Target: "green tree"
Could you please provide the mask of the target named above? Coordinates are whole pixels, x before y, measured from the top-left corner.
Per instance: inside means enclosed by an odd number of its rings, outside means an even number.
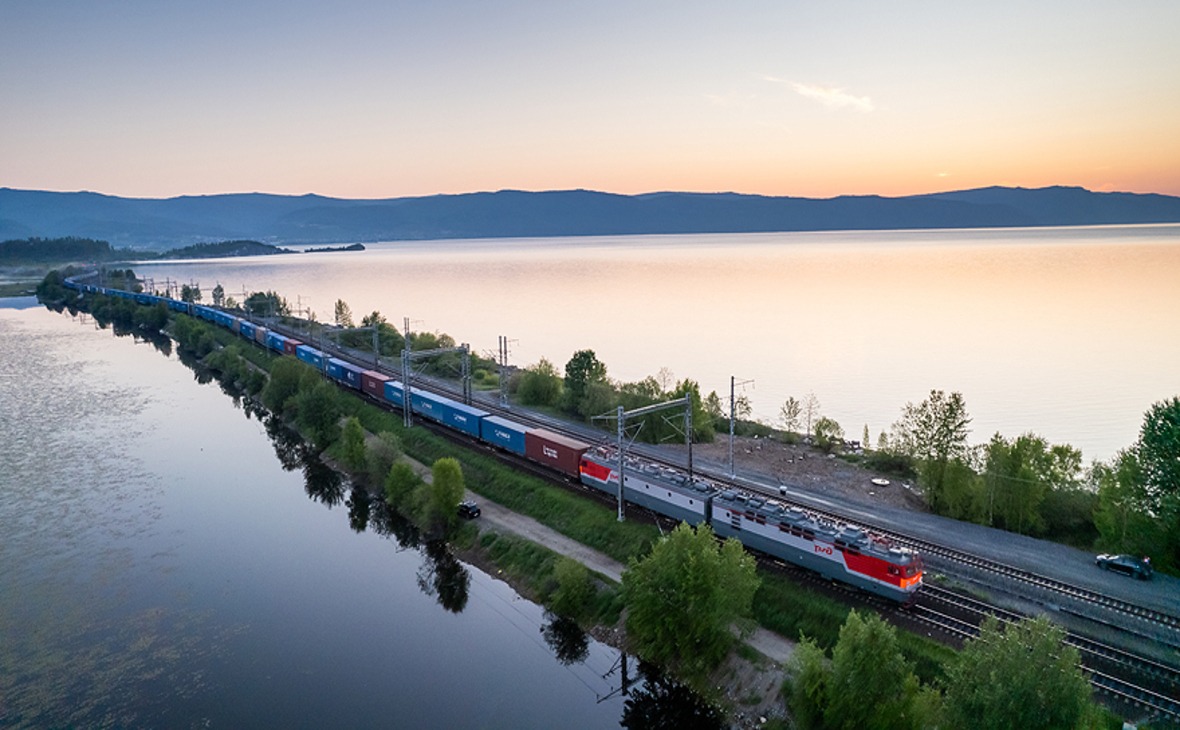
[[[586,402],[588,389],[595,384],[605,384],[607,380],[606,366],[598,360],[593,350],[576,351],[565,366],[564,383],[564,394],[567,410],[581,416],[595,415],[587,407],[593,408],[598,406]]]
[[[948,669],[945,700],[947,726],[967,730],[1046,729],[1076,728],[1092,711],[1090,687],[1081,670],[1078,650],[1064,643],[1064,632],[1044,618],[1029,619],[1003,627],[990,615],[984,622],[978,637],[969,641]]]
[[[550,608],[556,615],[577,620],[585,616],[596,592],[594,584],[588,569],[580,563],[569,558],[561,557],[554,566],[554,578],[557,585],[550,599]]]
[[[202,298],[202,294],[199,286],[184,284],[181,288],[181,300],[189,303],[200,302]]]
[[[341,460],[346,467],[353,471],[358,471],[366,467],[366,456],[365,431],[358,418],[352,416],[347,419],[341,433],[340,442]]]
[[[412,467],[404,462],[397,462],[391,466],[385,479],[384,486],[385,497],[388,504],[400,508],[404,514],[411,498],[423,483],[422,479],[416,474]]]
[[[1157,516],[1164,535],[1169,537],[1165,555],[1161,555],[1164,567],[1173,570],[1180,568],[1180,397],[1173,398],[1154,404],[1145,415],[1137,445],[1137,452],[1143,476],[1144,495],[1150,514]]]
[[[704,400],[703,406],[705,414],[709,420],[714,422],[714,427],[716,428],[717,423],[728,418],[725,414],[721,400],[716,391],[714,389]]]
[[[517,394],[522,404],[527,405],[554,406],[559,402],[562,395],[563,381],[555,366],[544,357],[537,364],[524,370],[521,374],[517,390]]]
[[[622,592],[627,612],[626,627],[629,640],[642,657],[671,668],[689,680],[699,680],[725,656],[735,640],[731,628],[735,622],[750,615],[753,596],[759,583],[753,558],[745,552],[738,541],[730,539],[719,547],[710,526],[702,525],[695,529],[682,523],[655,545],[651,553],[642,560],[632,560],[622,579]]]
[[[457,519],[457,509],[465,493],[465,485],[460,463],[454,457],[444,457],[435,461],[432,467],[432,481],[420,488],[422,498],[420,503],[422,521],[425,527],[444,529],[454,524]]]
[[[1175,558],[1171,557],[1170,548],[1174,548],[1176,536],[1170,534],[1164,521],[1153,510],[1156,506],[1146,487],[1146,479],[1137,449],[1133,447],[1119,451],[1109,463],[1094,463],[1090,473],[1091,488],[1097,488],[1098,502],[1094,512],[1094,522],[1099,534],[1098,545],[1104,550],[1152,556],[1157,569],[1174,569],[1177,565]]]
[[[1035,434],[1027,433],[1013,440],[1005,439],[997,433],[986,447],[983,481],[986,494],[986,518],[988,523],[1025,534],[1040,534],[1045,530],[1046,522],[1042,507],[1050,492],[1074,490],[1081,481],[1081,452],[1067,445],[1050,446],[1045,439]]]
[[[244,303],[246,311],[263,317],[284,316],[290,316],[290,308],[288,303],[285,299],[274,292],[269,291],[265,292],[255,292],[250,294]]]
[[[821,730],[824,726],[823,722],[824,712],[827,706],[827,687],[831,672],[824,652],[813,639],[803,636],[791,656],[786,691],[792,716],[797,726],[804,730]]]
[[[219,282],[212,291],[211,295],[213,304],[219,307],[223,306],[225,299],[225,293],[223,287]]]
[[[952,462],[964,462],[968,455],[967,437],[970,420],[961,394],[956,392],[948,396],[942,390],[932,390],[928,398],[917,405],[907,402],[900,421],[894,424],[890,444],[893,448],[920,461],[919,476],[926,490],[928,503],[934,511],[943,514],[947,513],[949,504],[947,489],[952,473]]]
[[[838,640],[832,652],[831,672],[827,682],[827,704],[824,714],[825,726],[834,730],[859,730],[863,728],[906,728],[917,727],[912,707],[919,690],[919,684],[909,664],[904,660],[897,641],[896,630],[874,613],[862,618],[858,612],[852,611],[841,628]]]
[[[809,392],[802,404],[802,412],[806,420],[807,434],[809,437],[812,433],[812,425],[820,416],[820,403],[818,398],[814,392]]]
[[[814,433],[816,442],[819,447],[830,451],[843,444],[844,434],[843,429],[834,419],[824,416],[816,420],[814,427]]]
[[[401,445],[396,435],[388,431],[380,431],[366,450],[366,470],[369,483],[373,485],[381,485],[385,477],[400,457],[402,453]]]
[[[299,393],[293,397],[296,422],[317,450],[321,451],[337,439],[340,432],[339,420],[341,413],[336,387],[322,380],[309,387],[301,387]]]
[[[312,369],[304,363],[291,356],[284,356],[274,361],[271,366],[268,381],[261,393],[262,402],[272,412],[281,414],[285,409],[287,401],[299,392],[300,383],[307,371]],[[178,329],[183,328],[180,322],[193,323],[192,318],[182,317],[177,319],[176,324]]]
[[[780,408],[780,420],[783,425],[783,430],[787,432],[798,432],[801,424],[802,405],[798,400],[793,397],[788,397]]]
[[[669,399],[681,398],[687,395],[691,395],[691,412],[693,436],[693,441],[699,443],[708,443],[713,441],[715,433],[715,422],[710,416],[707,403],[702,399],[699,384],[695,381],[688,378],[679,382],[669,395]]]
[[[334,321],[339,327],[350,328],[354,327],[350,306],[340,298],[335,302],[334,309]]]

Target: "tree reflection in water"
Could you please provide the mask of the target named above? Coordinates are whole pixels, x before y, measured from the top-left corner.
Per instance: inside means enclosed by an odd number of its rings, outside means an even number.
[[[301,450],[303,458],[303,471],[305,482],[305,491],[312,499],[331,507],[338,505],[344,500],[345,488],[345,481],[337,471],[320,460],[313,450],[304,446]]]
[[[559,616],[547,611],[545,616],[550,621],[541,627],[541,632],[546,643],[554,652],[557,659],[563,665],[569,665],[582,662],[587,658],[589,650],[589,637],[573,619]]]
[[[454,613],[461,613],[467,604],[470,579],[470,575],[465,566],[452,555],[448,544],[440,539],[426,542],[422,550],[424,561],[417,574],[417,581],[421,590],[426,594],[434,597],[443,608]]]
[[[640,672],[645,682],[640,689],[633,690],[625,703],[621,726],[630,730],[718,730],[723,727],[721,714],[692,690],[660,673],[656,668],[641,661]]]
[[[367,529],[370,513],[371,497],[368,491],[364,488],[354,485],[346,502],[349,512],[349,525],[355,532],[362,533]]]
[[[304,473],[305,492],[314,500],[330,506],[336,506],[344,500],[346,482],[340,474],[320,460],[315,451],[305,444],[297,433],[288,428],[276,417],[272,415],[264,420],[265,429],[283,469],[289,471],[300,469]]]
[[[420,534],[416,526],[409,520],[403,516],[383,500],[374,500],[370,505],[369,527],[376,534],[388,537],[392,536],[397,542],[399,549],[417,549],[421,542]]]

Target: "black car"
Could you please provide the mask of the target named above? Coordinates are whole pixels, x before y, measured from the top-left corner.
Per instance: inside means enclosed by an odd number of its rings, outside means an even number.
[[[458,513],[460,517],[467,519],[474,519],[480,516],[481,511],[476,502],[469,500],[460,503],[458,507]]]
[[[1149,558],[1145,557],[1141,558],[1126,554],[1101,554],[1096,557],[1095,564],[1105,570],[1111,570],[1129,575],[1142,580],[1149,580],[1154,573]]]

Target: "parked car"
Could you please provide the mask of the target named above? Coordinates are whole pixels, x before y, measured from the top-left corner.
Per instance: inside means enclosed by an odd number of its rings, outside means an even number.
[[[1095,564],[1105,570],[1111,570],[1129,575],[1142,580],[1152,579],[1153,571],[1149,557],[1140,558],[1126,554],[1099,554],[1095,560]]]
[[[474,519],[480,516],[481,511],[476,502],[469,500],[460,503],[458,507],[458,512],[459,516],[465,519]]]

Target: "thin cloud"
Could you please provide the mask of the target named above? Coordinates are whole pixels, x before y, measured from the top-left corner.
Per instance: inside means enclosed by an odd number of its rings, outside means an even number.
[[[850,108],[863,113],[874,111],[875,107],[870,97],[866,96],[855,96],[848,93],[842,88],[828,87],[787,81],[770,76],[764,76],[766,80],[776,83],[788,85],[797,93],[802,96],[819,102],[829,108],[837,109]]]

